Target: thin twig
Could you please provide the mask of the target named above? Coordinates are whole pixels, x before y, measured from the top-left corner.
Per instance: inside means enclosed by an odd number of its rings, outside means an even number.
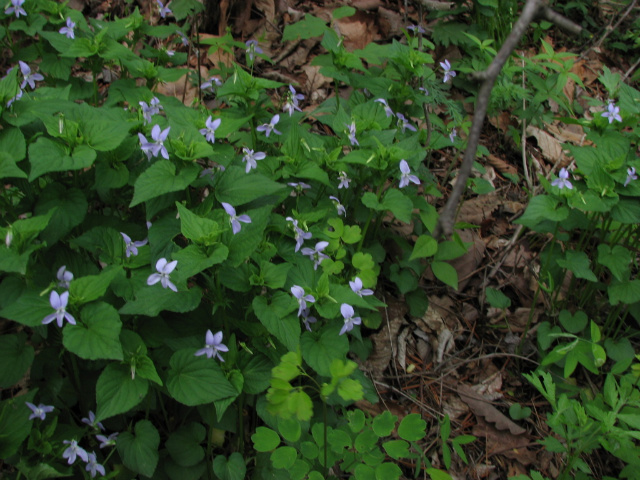
[[[640,58],[638,58],[634,64],[630,67],[624,75],[621,80],[623,82],[627,81],[626,80],[640,64]]]
[[[592,49],[599,49],[602,44],[607,37],[614,31],[615,31],[622,22],[629,14],[634,7],[638,0],[633,0],[629,6],[621,15],[617,22],[613,25],[607,26],[604,35],[593,45]]]

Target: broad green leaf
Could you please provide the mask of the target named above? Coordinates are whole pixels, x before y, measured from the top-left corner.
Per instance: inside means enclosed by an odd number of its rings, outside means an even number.
[[[278,431],[283,438],[288,442],[292,443],[296,442],[300,439],[302,431],[301,427],[300,422],[295,419],[291,418],[277,418],[278,427]]]
[[[260,245],[263,241],[264,236],[264,232],[271,216],[271,211],[273,207],[270,204],[263,207],[245,212],[238,211],[238,214],[245,213],[249,215],[251,219],[251,223],[247,224],[242,224],[242,230],[231,238],[227,243],[229,250],[229,256],[228,261],[232,266],[237,267],[247,259]]]
[[[114,278],[122,272],[122,267],[118,266],[106,267],[99,275],[86,276],[75,279],[71,282],[69,288],[70,294],[74,302],[78,304],[88,303],[103,296]]]
[[[619,245],[616,245],[612,248],[605,244],[598,244],[598,262],[608,268],[610,271],[618,281],[624,281],[629,276],[629,266],[632,260],[631,252],[623,246]]]
[[[289,314],[296,309],[296,305],[291,295],[281,291],[277,291],[273,296],[270,304],[264,296],[258,296],[254,298],[252,305],[256,315],[265,328],[273,335],[290,351],[297,351],[299,344],[301,331],[300,320],[295,316]]]
[[[118,314],[114,307],[106,303],[98,302],[87,305],[83,308],[80,315],[82,322],[75,325],[70,325],[63,330],[63,343],[66,349],[84,359],[89,360],[107,359],[118,360],[123,360],[123,353],[119,338],[122,323]]]
[[[425,435],[426,422],[421,418],[420,414],[409,414],[403,418],[398,427],[398,434],[401,438],[410,442],[420,441]]]
[[[202,292],[197,286],[185,291],[181,290],[174,292],[167,289],[163,289],[159,283],[152,286],[145,286],[135,293],[135,299],[127,302],[124,306],[120,308],[119,313],[133,315],[145,315],[150,317],[154,317],[164,310],[179,313],[185,313],[196,309],[200,303],[202,298]]]
[[[357,401],[362,400],[364,394],[364,390],[362,384],[358,381],[350,378],[346,378],[341,380],[338,384],[337,392],[340,397],[344,400],[349,401]]]
[[[0,179],[7,178],[27,178],[27,174],[23,171],[16,165],[16,161],[7,153],[3,151],[0,151]]]
[[[172,258],[178,261],[179,271],[176,270],[175,281],[185,280],[209,268],[214,265],[222,263],[227,258],[229,251],[225,245],[219,244],[212,248],[201,247],[197,245],[192,244],[175,253]],[[207,254],[208,249],[211,253]]]
[[[428,235],[420,235],[417,240],[415,244],[411,255],[409,260],[413,260],[419,258],[425,258],[433,256],[437,252],[438,248],[438,243],[432,236]]]
[[[249,394],[260,394],[268,388],[273,364],[268,358],[260,354],[255,354],[245,363],[244,359],[240,360],[238,365],[244,378],[243,391]]]
[[[14,243],[19,244],[25,244],[36,238],[37,235],[46,228],[49,223],[54,212],[50,211],[46,213],[47,214],[34,216],[30,218],[18,220],[12,224],[12,230],[14,234]]]
[[[619,303],[629,304],[629,305],[640,301],[640,279],[635,279],[629,281],[612,284],[607,289],[610,303],[615,306]]]
[[[337,20],[343,18],[352,16],[356,13],[356,9],[352,7],[348,6],[341,6],[333,11],[331,14],[334,20]]]
[[[285,26],[282,42],[299,39],[303,40],[315,37],[321,37],[328,27],[324,21],[310,14],[306,14],[304,19],[296,23]]]
[[[132,379],[130,368],[123,364],[110,363],[105,368],[99,377],[96,386],[96,396],[97,408],[96,419],[100,421],[122,413],[125,413],[140,403],[146,395],[148,390],[148,381],[138,376]]]
[[[458,276],[457,272],[453,266],[448,263],[439,261],[434,261],[431,265],[432,270],[436,278],[455,289],[459,288],[458,287]]]
[[[133,128],[136,124],[131,122],[130,117],[122,108],[110,108],[103,106],[99,108],[93,107],[85,103],[75,105],[75,108],[70,116],[72,120],[77,121],[80,125],[80,131],[87,145],[94,150],[101,151],[110,151],[115,149],[130,135],[129,130]]]
[[[274,468],[284,469],[288,469],[292,467],[297,457],[297,451],[293,447],[287,446],[283,446],[278,448],[272,452],[270,457],[272,464]]]
[[[510,298],[500,291],[494,288],[488,287],[485,292],[487,301],[492,307],[501,309],[505,309],[511,307],[511,302]]]
[[[19,449],[24,440],[28,437],[32,427],[32,422],[28,417],[32,412],[25,404],[26,401],[33,403],[37,389],[32,389],[26,394],[0,402],[0,458],[7,459],[13,456]]]
[[[349,349],[349,343],[348,338],[344,335],[339,335],[340,326],[335,326],[335,328],[327,328],[323,329],[322,333],[305,331],[300,340],[300,345],[304,360],[320,375],[327,377],[331,377],[331,373],[330,368],[333,361],[337,359],[345,359]]]
[[[40,136],[34,143],[29,145],[29,161],[31,165],[31,169],[28,181],[32,181],[46,173],[55,172],[62,172],[72,170],[81,170],[90,167],[93,163],[96,157],[96,151],[85,145],[78,145],[70,156],[68,152],[63,145],[48,138]]]
[[[200,169],[194,165],[189,165],[182,167],[180,171],[176,174],[176,166],[168,160],[159,160],[154,163],[143,172],[136,180],[134,186],[134,196],[129,206],[132,207],[141,203],[169,192],[180,191],[185,189],[196,179]]]
[[[515,223],[521,224],[535,230],[536,226],[546,221],[560,222],[566,219],[569,214],[569,210],[554,197],[546,195],[539,195],[533,197],[530,201],[525,212]]]
[[[213,469],[216,476],[223,480],[244,480],[246,473],[246,465],[243,456],[238,452],[232,452],[228,459],[222,455],[216,456],[213,461]]]
[[[159,458],[158,448],[160,443],[160,437],[157,430],[149,420],[141,420],[136,423],[134,434],[127,431],[120,433],[117,439],[117,446],[118,452],[125,466],[131,470],[147,477],[152,477],[156,469]]]
[[[391,458],[396,459],[405,458],[409,457],[409,443],[403,440],[392,440],[386,442],[382,445],[385,451]]]
[[[176,206],[180,215],[181,233],[187,238],[199,244],[207,246],[215,244],[220,234],[224,230],[215,221],[208,218],[201,217],[197,214],[193,213],[180,203],[176,201]]]
[[[293,265],[289,263],[274,264],[274,263],[264,261],[260,263],[261,270],[260,274],[264,282],[264,285],[272,289],[282,288],[286,281],[288,272]]]
[[[431,480],[452,480],[452,477],[448,473],[438,469],[432,468],[427,468],[426,471],[429,476]]]
[[[47,242],[48,246],[51,246],[70,232],[75,227],[82,223],[87,212],[88,207],[88,203],[82,191],[76,188],[68,188],[59,183],[50,183],[42,192],[35,207],[35,214],[40,215],[53,211],[51,218],[48,225],[40,235],[43,240]]]
[[[177,430],[171,433],[165,444],[166,447],[173,460],[179,465],[185,467],[189,467],[195,465],[204,459],[205,452],[201,445],[205,439],[207,431],[200,423],[192,422],[182,426]]]
[[[597,282],[597,278],[591,269],[591,261],[585,252],[572,250],[567,250],[565,254],[565,259],[558,259],[557,262],[559,266],[567,269],[574,273],[577,278],[581,278],[593,282]]]
[[[195,350],[189,348],[176,351],[171,358],[166,384],[169,392],[174,399],[188,406],[194,406],[209,403],[229,397],[237,397],[237,391],[229,382],[215,360],[202,356],[195,356]]]
[[[375,472],[376,480],[396,480],[400,478],[402,474],[402,471],[399,466],[394,463],[384,462],[376,467]]]
[[[0,336],[0,365],[11,366],[7,368],[0,369],[0,388],[7,388],[12,386],[20,380],[32,364],[35,354],[33,346],[27,344],[27,337],[25,332],[21,332],[16,335],[4,335]]]
[[[257,427],[256,431],[251,437],[252,441],[254,445],[254,449],[259,452],[269,452],[274,450],[280,443],[280,438],[278,434],[273,430],[269,428],[260,426],[262,427]]]
[[[406,196],[398,190],[391,188],[386,193],[381,203],[384,208],[390,211],[399,220],[405,223],[411,223],[411,216],[413,205],[409,197]]]
[[[588,320],[586,313],[580,310],[576,311],[573,316],[568,310],[562,310],[559,315],[559,320],[562,325],[566,331],[573,334],[577,334],[583,331],[586,326],[587,326]]]
[[[39,245],[31,245],[20,254],[15,251],[15,249],[11,249],[4,252],[0,259],[0,271],[19,273],[23,275],[25,274],[31,253],[45,246],[42,244]]]
[[[381,414],[376,416],[373,421],[372,424],[373,431],[380,437],[384,437],[389,436],[395,427],[398,417],[392,414],[387,409]]]
[[[253,172],[249,175],[240,167],[230,166],[222,175],[214,193],[218,201],[228,203],[236,208],[263,196],[271,195],[285,188],[285,186],[275,182],[262,174]]]
[[[19,178],[27,178],[27,174],[17,167],[15,163],[24,159],[26,155],[26,144],[24,136],[19,128],[8,128],[0,132],[0,178],[10,177]]]
[[[50,305],[48,296],[39,294],[39,292],[30,291],[26,291],[15,301],[0,311],[0,317],[12,320],[26,326],[33,327],[41,325],[44,317],[55,311]]]

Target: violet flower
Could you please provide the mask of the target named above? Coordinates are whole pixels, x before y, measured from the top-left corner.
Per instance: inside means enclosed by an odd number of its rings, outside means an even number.
[[[75,440],[68,441],[67,439],[62,442],[70,446],[63,452],[63,458],[68,459],[68,463],[69,465],[73,464],[78,456],[82,459],[85,463],[88,462],[88,455],[86,451],[82,447],[78,446],[77,441]]]
[[[20,89],[24,89],[27,84],[32,88],[30,89],[35,89],[35,82],[38,81],[44,80],[43,74],[35,73],[31,73],[31,69],[30,69],[29,65],[22,61],[19,61],[20,70],[24,78],[21,84]]]
[[[361,325],[361,317],[354,317],[355,313],[353,307],[347,304],[343,303],[340,309],[341,313],[344,318],[344,324],[338,335],[342,335],[347,332],[351,331],[355,325]]]
[[[298,252],[304,241],[311,238],[312,236],[311,232],[307,232],[301,229],[298,225],[298,220],[294,219],[291,217],[286,217],[286,220],[292,222],[295,234],[295,238],[296,242],[295,252]]]
[[[87,417],[82,418],[80,422],[84,423],[97,430],[105,431],[105,428],[101,422],[96,422],[96,417],[94,412],[90,410]]]
[[[299,308],[297,316],[300,317],[304,312],[307,308],[307,302],[314,303],[315,299],[311,294],[306,295],[303,288],[297,285],[293,285],[290,290],[292,294],[296,299],[299,305]]]
[[[159,153],[166,159],[170,159],[166,148],[163,142],[167,139],[171,126],[162,131],[160,126],[156,124],[152,129],[151,136],[155,143],[149,142],[143,134],[139,133],[138,134],[141,144],[141,150],[147,155],[148,161],[153,157],[157,157]]]
[[[167,15],[171,15],[172,11],[167,7],[169,6],[164,6],[161,0],[156,0],[160,16],[164,19]]]
[[[246,174],[252,169],[257,169],[257,161],[266,158],[266,154],[263,152],[255,152],[252,150],[245,147],[243,150],[244,155],[242,159],[243,162],[246,162]]]
[[[176,33],[180,36],[182,45],[188,48],[189,44],[189,38],[180,30],[176,30]]]
[[[410,25],[406,27],[407,30],[412,32],[414,34],[418,34],[418,33],[422,34],[426,33],[425,29],[421,26],[417,25]]]
[[[74,39],[75,37],[74,28],[76,27],[76,23],[72,21],[70,17],[66,17],[66,26],[61,28],[59,31],[60,34],[66,35],[66,37],[70,39]]]
[[[42,320],[42,324],[48,324],[55,320],[56,320],[59,327],[62,328],[64,319],[66,319],[71,325],[76,325],[76,321],[72,315],[65,310],[68,302],[69,292],[65,291],[60,296],[54,289],[50,295],[50,305],[56,311],[53,313],[48,315]]]
[[[303,248],[301,252],[302,254],[310,257],[310,259],[314,261],[314,270],[317,270],[318,265],[325,259],[329,258],[327,254],[322,253],[325,248],[330,244],[325,241],[321,241],[317,242],[314,249],[310,248]]]
[[[208,91],[212,93],[214,93],[214,85],[217,87],[223,86],[221,80],[216,77],[211,76],[209,80],[201,84],[200,87],[201,91],[205,92]]]
[[[125,243],[126,249],[125,254],[128,259],[131,255],[136,256],[138,255],[138,247],[141,247],[147,244],[148,240],[146,239],[142,241],[132,241],[130,237],[126,234],[124,232],[120,232],[121,236],[122,236]]]
[[[115,432],[107,436],[105,436],[100,434],[96,435],[96,439],[100,442],[99,448],[104,448],[110,446],[115,446],[116,444],[116,439],[119,434],[119,432]]]
[[[349,125],[346,125],[349,130],[348,137],[349,140],[352,146],[357,145],[359,146],[359,143],[355,135],[356,133],[356,128],[355,121],[351,121],[353,122]]]
[[[161,109],[163,109],[158,98],[157,97],[153,97],[149,105],[143,101],[139,102],[140,107],[141,105],[145,125],[152,123],[152,116],[159,113]]]
[[[309,316],[310,310],[309,308],[305,308],[302,313],[302,320],[304,325],[306,329],[310,332],[312,331],[310,324],[315,323],[317,322],[317,318],[313,316]]]
[[[207,330],[205,341],[205,347],[199,350],[195,354],[195,356],[205,355],[209,358],[217,357],[220,361],[224,362],[224,360],[220,354],[220,352],[228,352],[229,348],[222,343],[223,335],[222,331],[220,331],[215,334],[213,334],[211,330]]]
[[[449,135],[450,140],[453,144],[457,136],[457,132],[456,128],[453,128]]]
[[[62,288],[69,289],[70,282],[73,280],[74,276],[72,272],[66,270],[66,266],[62,265],[58,270],[56,276],[58,282],[57,287]]]
[[[419,186],[420,182],[417,176],[411,174],[410,168],[406,160],[402,159],[400,162],[399,167],[401,171],[401,179],[399,184],[399,188],[402,188],[406,186],[411,182]]]
[[[245,223],[251,223],[251,220],[249,216],[245,214],[238,216],[236,215],[236,211],[234,207],[227,203],[221,201],[221,204],[226,212],[230,217],[230,222],[232,227],[233,235],[237,234],[241,230],[241,226],[240,222]]]
[[[24,93],[23,90],[19,90],[15,97],[14,97],[7,102],[6,107],[8,108],[16,101],[21,99]]]
[[[156,267],[157,273],[151,274],[148,278],[146,284],[150,286],[160,282],[163,288],[169,288],[175,292],[178,291],[176,286],[172,283],[170,279],[170,275],[177,265],[177,260],[175,260],[168,262],[166,258],[161,258],[156,262]]]
[[[349,183],[352,181],[348,177],[346,173],[347,172],[341,171],[338,178],[340,182],[338,186],[338,189],[345,188],[349,188]]]
[[[414,132],[418,131],[417,130],[416,127],[412,126],[408,121],[403,114],[397,112],[396,117],[398,118],[397,125],[402,131],[402,133],[405,133],[405,130],[408,129]]]
[[[41,403],[37,406],[29,402],[24,403],[31,409],[32,413],[29,417],[29,421],[30,420],[37,418],[44,421],[46,417],[46,413],[50,413],[54,410],[54,406],[47,406]]]
[[[571,189],[574,187],[568,179],[569,177],[569,172],[565,168],[561,168],[557,179],[553,180],[551,183],[552,186],[556,186],[560,189],[566,188]]]
[[[308,184],[303,182],[290,182],[286,184],[296,189],[297,191],[301,191],[305,189],[309,189],[312,187]]]
[[[255,57],[255,54],[262,54],[263,50],[258,46],[258,42],[255,40],[249,40],[245,42],[246,47],[246,52],[248,55],[251,62],[253,62]]]
[[[636,171],[634,167],[631,167],[627,169],[627,177],[625,181],[624,186],[625,187],[633,180],[637,180],[638,178]]]
[[[349,281],[350,289],[351,287],[352,291],[361,297],[366,296],[372,295],[374,294],[373,290],[369,289],[363,289],[363,285],[362,281],[359,277],[355,277],[354,281]]]
[[[386,115],[388,117],[390,117],[394,115],[394,113],[388,104],[386,100],[382,98],[379,98],[374,101],[382,104]]]
[[[334,196],[330,196],[329,198],[331,199],[334,204],[337,210],[338,214],[338,215],[342,215],[346,216],[346,210],[344,206],[340,203],[339,199]]]
[[[6,9],[4,13],[7,15],[15,14],[16,18],[20,18],[20,15],[27,16],[27,12],[22,8],[23,3],[24,5],[25,0],[11,0],[11,6]]]
[[[206,126],[207,127],[199,130],[200,134],[204,135],[208,142],[215,143],[215,130],[219,127],[221,123],[221,119],[216,119],[212,121],[212,116],[209,116],[205,123]]]
[[[283,107],[283,111],[287,111],[291,117],[294,110],[301,111],[299,105],[299,101],[304,99],[304,95],[297,93],[294,87],[290,83],[289,88],[290,92],[287,95],[287,99]]]
[[[95,452],[92,452],[88,454],[87,466],[86,464],[85,470],[90,472],[91,478],[95,478],[96,474],[99,473],[103,476],[107,475],[106,474],[104,466],[98,463],[97,462],[97,458]]]
[[[276,129],[275,126],[279,121],[279,114],[275,114],[271,119],[270,123],[261,125],[255,129],[260,132],[264,132],[267,138],[273,132],[278,135],[281,135],[281,132]]]
[[[440,62],[440,66],[444,69],[444,74],[443,83],[447,83],[448,80],[456,76],[456,72],[453,70],[451,70],[451,66],[448,60],[444,59],[446,60],[444,62]]]
[[[616,106],[613,101],[609,101],[607,108],[607,112],[601,113],[602,117],[608,118],[609,124],[613,123],[614,119],[619,122],[622,122],[622,118],[619,113],[620,112],[620,108]]]

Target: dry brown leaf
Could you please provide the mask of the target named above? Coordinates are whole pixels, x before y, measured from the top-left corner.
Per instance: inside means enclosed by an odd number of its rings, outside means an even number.
[[[485,220],[492,217],[493,212],[502,205],[504,199],[499,198],[495,191],[488,194],[477,196],[465,201],[460,208],[460,210],[456,219],[459,222],[465,222],[479,225]]]
[[[462,292],[465,288],[484,259],[485,253],[485,242],[475,230],[464,230],[457,232],[464,243],[472,243],[468,251],[462,256],[448,262],[457,272],[459,281],[458,286],[458,292]]]
[[[479,437],[484,438],[486,443],[486,456],[501,455],[516,460],[525,466],[533,463],[537,463],[537,454],[527,448],[531,443],[527,437],[522,435],[513,435],[506,431],[499,431],[492,425],[486,422],[482,417],[477,417],[478,422],[471,431],[473,435]]]
[[[344,36],[344,46],[348,51],[352,51],[356,49],[363,49],[367,44],[371,43],[378,34],[374,20],[375,16],[362,11],[358,11],[352,16],[342,18],[336,21],[335,24],[340,34]]]
[[[380,331],[370,336],[373,346],[373,352],[362,366],[363,370],[370,371],[373,378],[381,377],[384,371],[393,357],[399,331],[402,325],[407,322],[403,319],[408,310],[404,303],[393,300],[387,301],[388,307],[386,311],[382,313],[384,318],[387,314],[389,319],[388,324],[384,319]]]
[[[555,163],[557,161],[563,156],[563,150],[561,144],[550,134],[536,127],[529,125],[526,130],[527,135],[535,137],[539,148],[545,158],[551,162]]]
[[[501,173],[517,174],[517,170],[516,168],[500,158],[490,153],[487,158],[487,162]]]
[[[476,416],[482,417],[488,422],[494,425],[497,429],[502,431],[507,430],[513,435],[521,435],[527,431],[515,423],[498,410],[486,399],[469,386],[463,384],[459,384],[457,390],[459,396],[470,408]]]

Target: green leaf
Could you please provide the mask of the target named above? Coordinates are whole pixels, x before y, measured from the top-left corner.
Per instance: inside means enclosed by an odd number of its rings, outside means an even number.
[[[397,460],[402,458],[406,458],[410,456],[409,451],[409,443],[403,440],[392,440],[384,443],[382,445],[386,453],[392,458]]]
[[[26,144],[24,136],[19,128],[8,128],[0,132],[0,178],[12,177],[17,178],[27,178],[27,174],[17,167],[15,163],[24,159],[26,155]]]
[[[457,289],[458,287],[458,276],[457,272],[454,267],[449,264],[445,262],[437,261],[433,261],[431,266],[434,276],[447,285],[451,286],[452,288]]]
[[[32,389],[27,394],[0,402],[0,458],[7,459],[13,456],[19,449],[24,440],[28,437],[32,427],[32,422],[28,418],[32,411],[24,404],[27,401],[32,403],[38,389]]]
[[[349,378],[341,380],[338,384],[337,392],[339,396],[344,400],[349,401],[358,401],[362,399],[364,395],[364,390],[362,385],[359,381]]]
[[[419,414],[409,414],[403,418],[398,427],[398,435],[403,439],[411,442],[421,440],[425,435],[426,422],[421,417]]]
[[[264,237],[264,232],[268,224],[271,217],[271,211],[273,207],[270,205],[266,205],[260,208],[246,212],[251,218],[251,223],[242,225],[242,230],[236,235],[232,235],[232,237],[227,243],[229,250],[229,263],[233,266],[237,267],[241,264],[246,261],[249,256],[256,251],[263,241]]]
[[[205,428],[199,423],[192,422],[182,426],[172,433],[164,444],[172,458],[178,465],[185,467],[194,466],[205,458],[205,452],[201,445],[205,439],[207,433]]]
[[[155,162],[140,175],[135,182],[134,187],[134,196],[129,206],[132,207],[151,199],[167,193],[186,189],[197,177],[199,170],[198,166],[192,165],[185,166],[176,174],[176,166],[171,162],[167,160],[161,160]]]
[[[612,284],[607,289],[610,303],[615,306],[619,303],[629,304],[629,305],[640,301],[640,279],[635,279],[629,281]]]
[[[265,328],[281,342],[289,351],[297,351],[299,344],[301,331],[300,320],[295,316],[289,314],[297,308],[292,296],[282,291],[278,291],[273,296],[270,305],[264,296],[255,296],[252,305],[256,315]]]
[[[452,477],[447,473],[441,470],[433,468],[427,468],[426,471],[429,476],[431,480],[452,480]]]
[[[384,437],[389,436],[395,427],[398,417],[392,414],[387,409],[381,414],[376,416],[373,421],[372,424],[373,431],[380,437]]]
[[[302,431],[300,423],[297,419],[291,418],[282,418],[278,417],[277,421],[278,427],[278,431],[283,438],[288,442],[292,443],[296,442],[300,439]]]
[[[590,267],[591,261],[585,252],[572,250],[567,250],[565,253],[565,259],[558,259],[557,262],[560,267],[565,268],[573,272],[576,277],[579,278],[585,279],[592,282],[597,282],[597,279]]]
[[[282,40],[283,42],[295,40],[299,39],[303,40],[315,37],[321,37],[328,28],[324,21],[307,13],[303,20],[293,24],[286,25],[283,33]]]
[[[280,443],[280,438],[278,434],[273,430],[269,428],[265,427],[257,427],[256,431],[251,437],[252,441],[254,444],[254,449],[259,452],[269,452],[274,450]]]
[[[26,291],[15,301],[0,311],[0,316],[14,321],[26,326],[33,327],[42,325],[42,320],[49,314],[55,312],[50,305],[48,297],[33,291]]]
[[[160,437],[157,430],[149,420],[141,420],[136,423],[135,430],[135,435],[129,432],[121,432],[117,439],[117,448],[124,465],[131,470],[147,477],[152,477],[156,469],[159,458],[158,448],[160,443]]]
[[[53,214],[49,223],[41,234],[41,237],[50,247],[70,232],[75,227],[82,223],[88,209],[88,203],[82,191],[76,188],[68,188],[59,183],[50,183],[42,192],[35,207],[35,214],[40,215],[53,211]]]
[[[283,287],[286,281],[288,272],[293,265],[289,263],[276,264],[266,261],[260,262],[261,276],[264,282],[264,285],[272,289],[278,289]]]
[[[583,331],[586,326],[588,322],[588,318],[585,312],[579,310],[573,315],[567,310],[562,310],[559,315],[559,321],[566,331],[573,334],[577,334]]]
[[[505,309],[511,307],[511,300],[504,293],[494,288],[490,287],[485,290],[486,296],[486,300],[492,307],[501,309]]]
[[[122,413],[125,413],[140,403],[146,395],[148,390],[148,381],[138,376],[132,379],[130,368],[125,365],[112,363],[107,365],[99,377],[96,386],[96,396],[97,408],[96,419],[100,421]]]
[[[515,404],[511,405],[509,409],[509,414],[512,419],[517,420],[521,420],[527,418],[531,415],[531,409],[528,407],[523,407],[519,404],[515,403]]]
[[[399,220],[405,223],[410,223],[413,205],[409,197],[406,196],[398,190],[391,188],[385,194],[381,204],[385,209],[390,211]]]
[[[225,202],[230,204],[236,208],[263,196],[271,195],[285,188],[284,186],[259,173],[254,173],[247,175],[241,167],[230,166],[222,175],[215,191],[216,199],[221,202]]]
[[[10,366],[10,368],[4,368],[0,369],[0,388],[7,388],[17,383],[24,375],[31,365],[35,356],[34,348],[31,345],[27,345],[27,336],[23,331],[16,335],[4,335],[0,336],[0,365]]]
[[[103,296],[114,278],[122,272],[122,267],[118,266],[106,267],[99,275],[86,276],[75,279],[70,283],[69,290],[74,303],[81,304],[88,303]]]
[[[96,151],[88,146],[80,145],[75,148],[71,156],[61,144],[50,139],[41,136],[33,143],[29,145],[29,161],[31,165],[31,169],[28,181],[32,181],[46,173],[86,169],[92,165],[96,157]]]
[[[212,248],[206,248],[192,244],[173,254],[172,258],[177,261],[180,269],[176,271],[175,277],[176,281],[185,280],[209,268],[214,265],[222,263],[227,258],[229,251],[225,245],[219,244]],[[206,253],[210,250],[210,254]]]
[[[375,472],[376,480],[395,480],[399,479],[402,474],[402,471],[399,466],[393,463],[386,462],[381,464],[376,467]]]
[[[340,325],[335,327],[322,329],[322,333],[305,331],[300,340],[300,345],[304,360],[320,375],[327,377],[332,377],[330,367],[335,359],[345,359],[349,349],[349,342],[346,336],[339,334]]]
[[[524,214],[517,220],[513,223],[521,224],[534,230],[536,226],[546,221],[560,222],[566,219],[569,214],[569,210],[554,197],[546,195],[539,195],[533,197],[530,201]]]
[[[166,385],[171,396],[185,405],[194,406],[209,403],[229,397],[236,397],[238,393],[228,380],[214,359],[210,359],[205,356],[195,356],[195,349],[182,349],[174,353],[170,361],[170,367],[167,377]]]
[[[628,278],[629,274],[629,266],[632,260],[632,254],[628,249],[620,245],[616,245],[612,248],[606,244],[602,243],[598,245],[598,262],[608,268],[617,280],[622,282]]]
[[[9,154],[3,151],[0,151],[0,179],[9,178],[27,178],[27,174],[19,168],[17,167],[16,162]]]
[[[432,236],[428,235],[420,235],[417,240],[415,244],[411,255],[409,260],[413,260],[419,258],[425,258],[433,256],[437,252],[438,248],[438,243]]]
[[[89,360],[108,359],[123,360],[123,353],[119,338],[122,325],[119,315],[113,306],[102,302],[97,302],[84,307],[81,313],[82,324],[70,325],[63,330],[63,344],[66,349],[84,359]]]
[[[356,13],[356,9],[352,7],[348,6],[341,6],[333,11],[331,15],[332,15],[333,19],[336,20],[343,18],[352,16]]]
[[[119,310],[119,313],[133,315],[145,315],[150,317],[154,317],[164,310],[179,313],[185,313],[196,309],[200,303],[202,298],[202,292],[199,288],[195,287],[185,291],[181,290],[177,292],[162,288],[159,284],[152,286],[145,286],[135,293],[135,300],[129,301]]]
[[[228,459],[222,455],[216,456],[213,461],[213,469],[216,476],[220,478],[220,480],[244,480],[246,475],[246,466],[243,456],[238,452],[232,452]]]
[[[199,244],[207,246],[215,244],[220,234],[224,230],[216,222],[208,218],[201,217],[190,211],[180,203],[176,201],[176,206],[180,215],[181,231],[185,237]]]
[[[287,469],[292,467],[297,457],[297,451],[293,447],[287,446],[282,446],[273,451],[270,457],[272,464],[274,468]]]
[[[242,359],[238,362],[238,365],[241,370],[244,379],[243,392],[250,394],[260,394],[268,388],[273,364],[268,358],[260,354],[256,354],[250,357],[249,361],[245,363]]]

